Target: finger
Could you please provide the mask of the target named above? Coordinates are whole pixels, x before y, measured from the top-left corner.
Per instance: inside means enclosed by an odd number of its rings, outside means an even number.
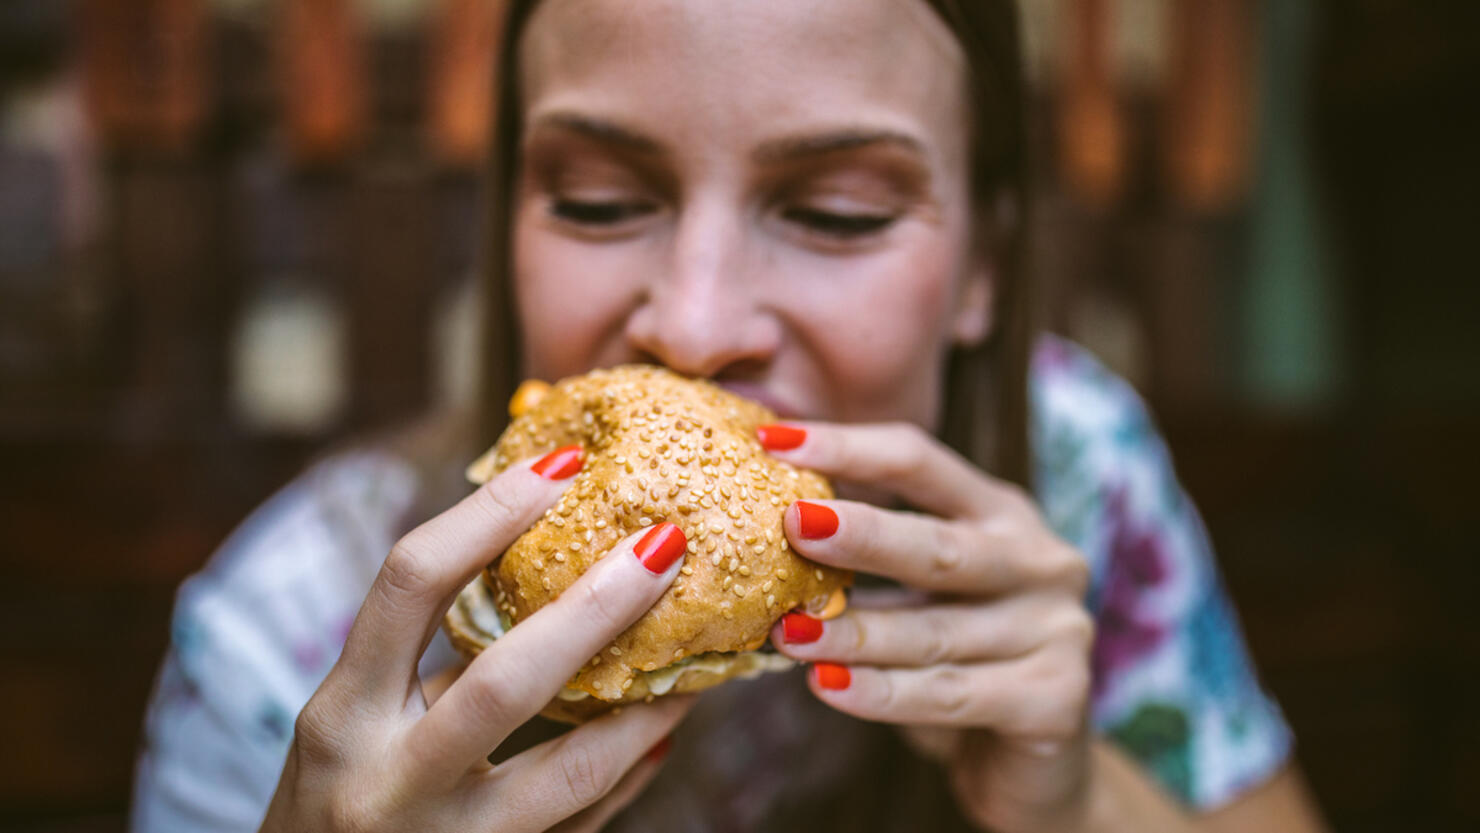
[[[392,547],[353,623],[334,674],[364,696],[394,692],[399,707],[415,679],[415,666],[456,593],[481,569],[498,557],[519,535],[523,534],[571,483],[571,454],[579,464],[579,447],[573,447],[511,467],[448,510],[415,528]]]
[[[624,708],[620,714],[603,716],[560,737],[519,754],[479,780],[489,785],[476,799],[483,808],[495,808],[505,818],[519,819],[523,828],[541,831],[586,810],[606,798],[614,798],[614,790],[625,775],[674,729],[692,707],[695,697],[679,695],[660,698],[652,704]],[[612,814],[621,807],[608,806]]]
[[[783,515],[784,529],[792,546],[803,556],[828,565],[889,577],[912,587],[954,594],[997,594],[1029,584],[1052,580],[1062,570],[1072,569],[1068,562],[1083,561],[1066,547],[1030,550],[1007,538],[1015,533],[1004,525],[1000,531],[989,525],[949,522],[919,514],[887,510],[857,502],[837,500],[808,500],[795,502]]]
[[[822,623],[800,612],[789,613],[772,628],[772,644],[784,655],[806,662],[822,660],[851,665],[914,667],[1016,658],[1072,630],[1091,633],[1090,617],[1081,608],[1045,594],[1023,594],[984,604],[945,604],[913,609],[883,610],[851,610],[840,617]]]
[[[485,758],[511,731],[541,710],[585,663],[650,608],[672,582],[683,562],[686,540],[678,526],[665,522],[626,538],[596,562],[560,596],[508,631],[474,659],[462,675],[410,730],[410,750],[434,777],[457,777],[472,764]],[[661,569],[656,574],[648,565]]]
[[[649,784],[662,770],[663,755],[650,751],[627,772],[612,790],[595,804],[551,829],[551,833],[597,833],[605,828],[612,818],[636,799]]]
[[[1088,662],[1046,649],[1014,660],[964,665],[940,665],[923,668],[886,669],[818,663],[809,672],[809,686],[818,697],[836,709],[863,719],[910,725],[989,728],[1022,741],[1067,741],[1079,733],[1084,725],[1089,683]]]
[[[898,496],[918,509],[949,518],[981,518],[997,509],[1028,500],[1017,487],[986,474],[918,426],[911,423],[891,423],[844,425],[835,423],[803,422],[787,424],[802,431],[805,439],[788,449],[767,448],[778,458],[840,480],[857,483]],[[767,430],[773,426],[762,426],[762,444],[766,446]]]

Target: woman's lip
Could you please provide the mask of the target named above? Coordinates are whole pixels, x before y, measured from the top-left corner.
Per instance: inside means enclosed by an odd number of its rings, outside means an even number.
[[[779,397],[772,393],[763,386],[755,383],[722,381],[718,384],[723,388],[742,397],[755,401],[767,407],[776,413],[780,419],[794,419],[801,418],[802,414],[801,410],[792,406]]]

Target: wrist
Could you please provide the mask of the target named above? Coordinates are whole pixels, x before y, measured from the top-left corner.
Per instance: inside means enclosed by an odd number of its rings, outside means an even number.
[[[1189,833],[1196,829],[1195,822],[1175,799],[1165,793],[1149,779],[1142,769],[1104,739],[1097,738],[1092,741],[1088,758],[1085,806],[1075,833],[1120,833],[1124,831],[1157,830],[1166,833]]]

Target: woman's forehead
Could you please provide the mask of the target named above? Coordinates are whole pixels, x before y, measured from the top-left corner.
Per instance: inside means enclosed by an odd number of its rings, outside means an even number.
[[[922,0],[549,0],[535,13],[521,39],[520,84],[527,115],[553,111],[588,113],[684,144],[721,135],[731,141],[753,143],[823,125],[846,124],[915,134],[940,162],[960,157],[965,132],[963,58],[953,35]]]

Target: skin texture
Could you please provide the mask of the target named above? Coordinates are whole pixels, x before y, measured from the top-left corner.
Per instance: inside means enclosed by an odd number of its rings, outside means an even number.
[[[1050,532],[1025,494],[977,469],[936,441],[945,353],[988,336],[992,323],[992,263],[969,245],[975,220],[966,187],[967,136],[961,51],[944,25],[918,0],[549,0],[536,11],[522,40],[519,67],[525,129],[513,228],[516,293],[525,340],[525,375],[549,380],[630,361],[656,362],[758,399],[808,431],[802,445],[777,455],[884,498],[880,503],[820,501],[839,515],[836,534],[817,540],[800,536],[794,506],[784,520],[791,544],[816,561],[897,578],[909,590],[859,601],[807,646],[778,645],[795,657],[849,665],[851,682],[842,690],[812,689],[829,706],[896,725],[946,764],[963,810],[982,826],[1002,831],[1146,830],[1305,831],[1321,829],[1295,776],[1287,771],[1213,815],[1191,818],[1087,728],[1091,620],[1081,603],[1086,580],[1083,558]],[[596,829],[651,778],[651,763],[635,763],[681,717],[682,701],[624,710],[489,769],[479,756],[550,698],[577,665],[642,613],[671,578],[615,569],[634,559],[608,555],[569,592],[485,651],[428,711],[413,664],[455,591],[560,496],[520,465],[398,544],[365,604],[340,662],[306,709],[265,829]],[[890,511],[890,497],[909,501],[919,512]]]

